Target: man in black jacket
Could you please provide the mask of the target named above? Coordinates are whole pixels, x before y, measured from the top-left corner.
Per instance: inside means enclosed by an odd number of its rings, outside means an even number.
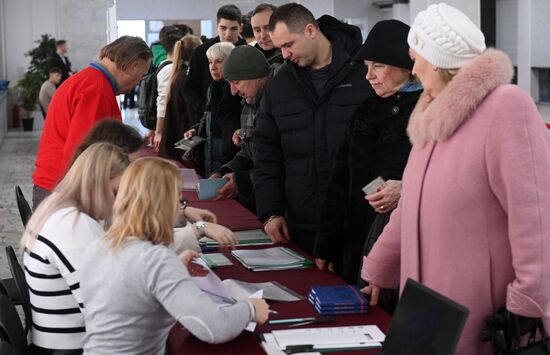
[[[266,233],[276,242],[291,240],[303,249],[311,253],[320,220],[320,209],[326,191],[337,149],[342,139],[345,128],[358,104],[374,93],[365,79],[365,68],[352,62],[351,58],[363,43],[358,27],[345,24],[330,16],[325,15],[316,22],[310,11],[298,4],[287,4],[278,8],[270,17],[270,31],[273,42],[281,50],[286,62],[266,87],[257,118],[255,134],[255,192],[258,218],[263,222]]]
[[[61,69],[62,73],[62,77],[60,83],[56,85],[58,87],[72,74],[71,63],[65,55],[68,50],[68,45],[66,40],[56,40],[56,53],[51,59],[50,63],[50,67],[56,67]]]
[[[209,71],[209,63],[205,53],[213,44],[221,42],[229,42],[235,45],[243,45],[247,42],[239,36],[241,31],[242,21],[241,11],[235,5],[229,4],[219,8],[217,14],[217,28],[218,36],[196,48],[193,52],[190,60],[187,80],[183,89],[184,96],[186,100],[192,107],[196,114],[195,121],[197,124],[204,113],[205,107],[207,90],[213,80]]]
[[[270,4],[262,3],[253,10],[251,18],[251,24],[256,43],[254,47],[261,51],[267,59],[269,64],[282,63],[284,60],[279,49],[274,45],[269,32],[269,21],[273,12],[277,10],[277,6]]]

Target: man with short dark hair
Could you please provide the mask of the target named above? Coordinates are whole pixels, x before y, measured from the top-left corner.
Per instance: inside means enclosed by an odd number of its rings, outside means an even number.
[[[40,89],[39,96],[39,103],[40,107],[43,112],[45,120],[48,109],[50,103],[56,90],[56,86],[61,80],[62,74],[62,70],[57,67],[53,67],[49,69],[49,78],[42,85]]]
[[[164,26],[159,33],[159,40],[167,54],[167,58],[158,65],[160,69],[157,73],[157,92],[158,94],[156,99],[157,111],[156,131],[150,131],[149,136],[153,136],[154,149],[158,151],[162,138],[162,134],[164,126],[164,121],[166,110],[166,101],[169,89],[169,79],[173,64],[173,53],[175,44],[186,34],[177,27],[175,26]]]
[[[255,39],[256,39],[256,43],[254,47],[260,50],[264,55],[268,61],[269,64],[278,63],[282,63],[284,59],[282,57],[278,48],[273,43],[269,31],[269,21],[272,14],[277,8],[277,6],[270,4],[262,3],[253,10],[251,18],[251,24]]]
[[[56,40],[56,53],[51,59],[50,63],[50,67],[56,67],[62,69],[62,76],[61,80],[57,86],[61,85],[70,75],[72,75],[71,63],[67,57],[65,56],[68,51],[68,45],[66,40]]]
[[[194,123],[198,123],[204,112],[206,100],[206,93],[209,86],[213,79],[210,74],[208,60],[206,56],[206,52],[213,44],[221,42],[229,42],[238,45],[246,44],[246,41],[239,36],[241,29],[242,19],[241,11],[235,5],[229,4],[219,8],[217,14],[217,28],[218,36],[196,48],[193,53],[189,65],[189,69],[187,81],[184,87],[184,95],[187,101],[192,107],[196,115]]]
[[[274,78],[267,84],[256,120],[254,166],[254,183],[257,212],[267,234],[276,242],[291,240],[306,251],[312,253],[316,233],[319,228],[321,207],[330,177],[334,160],[345,129],[357,106],[366,98],[374,94],[365,78],[366,71],[364,65],[354,64],[352,57],[362,44],[361,32],[357,27],[345,24],[328,15],[322,16],[317,22],[308,9],[298,4],[292,3],[281,6],[271,15],[269,26],[271,38],[275,46],[280,48],[286,61]]]

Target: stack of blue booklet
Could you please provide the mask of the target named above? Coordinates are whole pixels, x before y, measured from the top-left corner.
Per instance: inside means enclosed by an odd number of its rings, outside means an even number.
[[[368,301],[363,295],[357,287],[349,285],[339,285],[337,286],[320,286],[312,287],[308,297],[309,301],[321,315],[334,315],[357,314],[363,314],[367,313],[368,305]]]

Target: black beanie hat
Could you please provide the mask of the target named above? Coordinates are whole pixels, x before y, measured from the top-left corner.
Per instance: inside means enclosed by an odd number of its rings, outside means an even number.
[[[224,60],[223,69],[224,79],[229,80],[250,80],[268,76],[270,69],[269,65],[263,53],[251,46],[247,45],[242,45],[233,49],[228,57]]]
[[[409,49],[407,38],[410,27],[401,21],[395,20],[384,20],[376,23],[369,33],[364,43],[354,58],[355,60],[360,61],[367,60],[390,65],[411,70],[414,65],[408,53]]]

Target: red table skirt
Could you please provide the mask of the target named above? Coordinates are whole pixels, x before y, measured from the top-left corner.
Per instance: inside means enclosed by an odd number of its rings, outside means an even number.
[[[328,271],[321,271],[316,268],[281,271],[254,272],[246,269],[231,255],[226,254],[235,265],[217,268],[216,273],[223,279],[231,278],[251,282],[276,281],[307,298],[311,286],[345,284],[343,280]],[[267,323],[262,326],[257,326],[255,334],[245,331],[232,341],[224,344],[213,345],[202,342],[193,336],[178,323],[172,330],[169,336],[169,349],[171,355],[196,354],[264,354],[260,344],[258,334],[277,329],[288,329],[288,325],[271,325]],[[338,316],[334,322],[308,326],[309,327],[326,327],[360,325],[378,325],[383,332],[387,332],[390,316],[378,307],[372,307],[366,315],[357,315]],[[268,301],[271,309],[276,310],[278,314],[271,314],[269,318],[274,319],[320,316],[305,298],[304,300],[294,302],[284,302]],[[334,353],[335,354],[359,354],[354,351]],[[362,351],[361,354],[369,353],[378,353],[380,350],[372,350],[368,352]],[[265,246],[247,248],[261,248]]]

